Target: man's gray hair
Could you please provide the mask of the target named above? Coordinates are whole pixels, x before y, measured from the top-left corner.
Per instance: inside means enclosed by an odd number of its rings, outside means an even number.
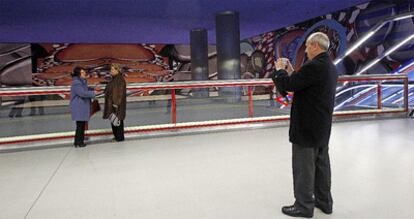
[[[327,35],[321,32],[315,32],[308,37],[307,42],[312,43],[317,43],[322,50],[327,51],[329,47],[330,43],[329,39]]]

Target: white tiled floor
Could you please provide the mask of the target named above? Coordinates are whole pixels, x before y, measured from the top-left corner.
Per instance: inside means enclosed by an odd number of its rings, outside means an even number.
[[[293,203],[291,167],[291,147],[287,139],[288,127],[262,129],[145,139],[114,143],[91,145],[83,149],[63,148],[0,154],[0,218],[40,218],[91,218],[204,219],[262,219],[289,218],[280,213],[280,206]],[[414,185],[414,119],[397,119],[340,123],[334,123],[331,142],[331,156],[333,180],[334,213],[328,217],[316,209],[314,218],[362,219],[367,218],[414,218]]]

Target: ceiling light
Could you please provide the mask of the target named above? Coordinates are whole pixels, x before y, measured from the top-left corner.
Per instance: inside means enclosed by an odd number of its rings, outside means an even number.
[[[392,18],[385,20],[384,20],[380,23],[379,23],[372,28],[370,30],[365,36],[355,42],[355,44],[350,48],[341,56],[334,60],[334,64],[336,65],[342,61],[344,57],[348,56],[350,54],[358,48],[365,42],[370,38],[387,23],[401,20],[414,17],[414,13],[412,12],[408,13],[406,13],[392,17]],[[389,52],[392,53],[393,51]]]
[[[383,58],[391,54],[399,48],[411,40],[414,39],[414,34],[406,38],[398,44],[394,46],[388,50],[380,57],[371,62],[360,71],[356,74],[358,75],[364,72],[380,61]]]

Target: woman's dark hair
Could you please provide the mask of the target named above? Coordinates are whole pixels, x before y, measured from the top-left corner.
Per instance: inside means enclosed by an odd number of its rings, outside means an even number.
[[[80,72],[83,70],[86,71],[85,68],[78,66],[77,66],[73,69],[72,76],[73,77],[77,77],[78,76],[79,77],[80,76]]]

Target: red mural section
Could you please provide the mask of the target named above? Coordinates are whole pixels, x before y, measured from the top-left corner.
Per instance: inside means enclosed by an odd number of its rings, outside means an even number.
[[[110,79],[110,65],[114,63],[122,65],[124,75],[127,83],[137,83],[162,81],[169,73],[168,58],[159,55],[160,50],[165,46],[163,45],[131,44],[39,44],[33,54],[35,56],[36,70],[32,76],[34,85],[41,86],[63,86],[71,84],[71,75],[72,69],[76,66],[80,66],[85,68],[88,74],[87,79],[90,85],[105,83]]]

